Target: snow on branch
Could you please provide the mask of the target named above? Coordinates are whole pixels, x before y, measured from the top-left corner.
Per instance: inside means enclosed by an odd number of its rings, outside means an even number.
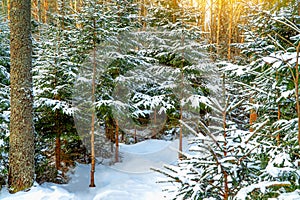
[[[236,195],[234,199],[239,200],[245,200],[247,196],[247,194],[251,193],[253,190],[260,189],[261,192],[265,194],[266,188],[275,187],[282,187],[287,186],[285,187],[291,186],[291,183],[287,181],[282,182],[278,181],[263,181],[265,182],[256,183],[258,184],[253,184],[241,189]]]

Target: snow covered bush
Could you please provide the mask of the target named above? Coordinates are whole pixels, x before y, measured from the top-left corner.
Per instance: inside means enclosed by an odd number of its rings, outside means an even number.
[[[251,156],[259,145],[252,142],[248,131],[244,131],[237,128],[235,117],[236,111],[242,108],[245,104],[245,100],[241,95],[237,95],[237,87],[229,84],[231,81],[224,77],[223,82],[223,87],[219,85],[219,90],[209,96],[203,102],[211,111],[209,115],[209,125],[205,125],[200,119],[199,124],[199,132],[191,130],[196,136],[191,142],[191,147],[188,153],[184,153],[184,159],[178,161],[178,166],[173,166],[169,165],[165,166],[166,170],[155,169],[169,177],[165,182],[173,182],[176,186],[174,199],[207,199],[211,198],[216,199],[232,199],[240,189],[257,179],[257,163]],[[230,92],[235,91],[235,93]]]

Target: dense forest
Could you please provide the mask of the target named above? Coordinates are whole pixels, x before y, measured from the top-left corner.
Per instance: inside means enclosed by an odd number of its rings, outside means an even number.
[[[178,141],[178,161],[174,164],[168,164],[161,168],[151,168],[156,173],[164,174],[165,179],[160,182],[173,183],[177,187],[172,191],[174,199],[261,199],[276,198],[282,195],[300,193],[300,101],[299,97],[300,29],[300,0],[79,0],[1,0],[0,16],[0,187],[12,193],[27,190],[36,182],[40,184],[50,182],[66,185],[69,181],[68,173],[78,164],[90,165],[90,187],[96,187],[94,174],[96,165],[112,165],[121,162],[123,158],[119,151],[120,144],[132,145],[148,140]],[[184,151],[183,138],[189,139],[189,151]]]

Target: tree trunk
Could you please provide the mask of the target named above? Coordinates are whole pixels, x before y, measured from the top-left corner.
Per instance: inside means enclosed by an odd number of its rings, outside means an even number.
[[[219,53],[219,48],[220,40],[221,24],[221,18],[222,4],[222,0],[219,0],[218,3],[218,12],[217,23],[216,38],[216,51],[218,55]]]
[[[48,0],[43,0],[43,16],[41,21],[44,23],[47,23],[48,19],[47,21],[47,13],[49,9]]]
[[[280,102],[278,102],[277,109],[277,120],[279,121],[281,118]],[[280,133],[277,133],[276,138],[277,144],[279,147],[280,143],[280,138],[281,140],[280,135]],[[279,76],[277,71],[276,74],[276,81],[277,83],[279,78],[277,77]],[[277,92],[277,98],[281,97],[280,96],[280,94],[281,93]],[[281,129],[279,127],[278,126],[277,130]]]
[[[61,166],[61,132],[62,132],[60,124],[59,116],[59,112],[57,109],[55,112],[55,127],[54,127],[56,131],[54,132],[56,132],[55,147],[55,160],[56,170],[60,170]]]
[[[137,130],[135,125],[134,136],[134,143],[137,143]]]
[[[296,104],[298,119],[298,143],[300,147],[300,110],[299,93],[299,65],[300,43],[299,43],[297,47],[296,59],[296,63],[295,67],[296,71],[296,74],[295,79],[296,77],[295,84],[295,90],[296,100]]]
[[[250,127],[249,131],[252,132],[254,131],[252,126],[253,124],[257,119],[257,114],[255,110],[256,109],[251,109],[250,112],[250,116],[249,123]],[[250,104],[253,104],[254,102],[253,98],[250,98]]]
[[[94,181],[95,163],[95,150],[94,143],[95,121],[95,110],[94,106],[95,100],[95,93],[96,85],[95,81],[96,77],[96,69],[97,65],[96,60],[96,19],[93,19],[93,26],[94,30],[93,37],[94,35],[93,42],[93,68],[92,87],[92,110],[91,129],[91,168],[90,177],[91,175],[90,183],[89,187],[96,187]]]
[[[230,60],[231,58],[231,48],[232,32],[233,16],[233,3],[235,3],[231,0],[230,0],[229,7],[229,19],[228,34],[228,42],[227,46],[228,44],[227,51],[227,59]]]
[[[119,162],[119,128],[118,121],[116,118],[116,126],[115,141],[116,148],[115,153],[115,162]]]
[[[31,72],[32,64],[32,57],[31,24],[31,0],[11,0],[10,8],[15,8],[10,11],[10,36],[11,70],[10,74],[11,82],[11,107],[10,130],[9,171],[8,181],[10,192],[13,193],[30,188],[32,186],[34,179],[34,139],[33,116],[32,74]]]
[[[154,109],[154,114],[153,118],[154,116],[153,123],[152,134],[151,138],[154,139],[156,138],[156,133],[157,135],[156,131],[157,131],[156,127],[157,119],[156,120],[157,116],[156,117],[157,113],[156,109]]]
[[[146,18],[146,11],[147,13],[145,5],[145,0],[143,0],[141,1],[140,16],[140,20],[142,24],[142,31],[145,31],[146,29],[147,24],[146,21],[145,16]]]

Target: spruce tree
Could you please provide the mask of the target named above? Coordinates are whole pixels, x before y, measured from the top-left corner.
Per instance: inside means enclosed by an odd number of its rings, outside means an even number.
[[[35,36],[34,61],[34,87],[37,141],[39,148],[44,149],[46,145],[49,152],[44,152],[41,160],[37,160],[38,166],[37,170],[38,176],[38,181],[42,182],[46,180],[57,182],[66,182],[65,172],[74,164],[72,152],[77,151],[80,146],[80,141],[78,136],[74,127],[72,101],[72,90],[77,74],[78,66],[80,62],[81,58],[78,53],[77,44],[78,33],[75,21],[68,5],[64,1],[59,1],[59,9],[57,13],[52,13],[52,23],[48,24],[40,24],[39,31]],[[41,174],[44,170],[49,173],[48,178]],[[51,165],[46,165],[47,162],[55,163],[55,166]],[[73,144],[77,148],[71,147]]]

